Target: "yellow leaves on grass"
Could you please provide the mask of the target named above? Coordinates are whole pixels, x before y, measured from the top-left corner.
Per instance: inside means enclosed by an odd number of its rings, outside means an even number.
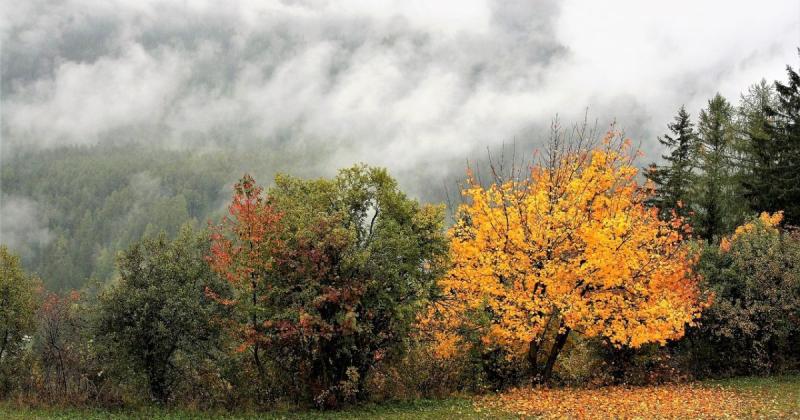
[[[610,140],[600,147],[561,154],[554,165],[534,166],[526,179],[510,178],[484,188],[471,174],[462,193],[466,203],[460,207],[458,221],[450,231],[452,268],[440,282],[445,301],[429,314],[443,330],[479,332],[483,344],[503,347],[512,354],[524,354],[531,341],[538,340],[553,319],[560,319],[562,327],[591,336],[605,336],[612,344],[636,347],[649,342],[663,342],[683,336],[685,326],[698,318],[703,302],[692,267],[695,261],[683,239],[689,231],[681,219],[660,220],[656,211],[644,205],[651,189],[636,184],[637,168],[633,166],[627,142],[614,147]],[[456,344],[448,334],[449,342],[438,347],[451,355]],[[429,327],[437,324],[429,320]]]
[[[504,393],[482,397],[475,400],[476,408],[482,411],[489,410],[505,412],[523,417],[531,417],[547,419],[564,418],[586,419],[631,418],[651,419],[656,418],[740,418],[768,411],[764,400],[756,395],[738,392],[717,386],[715,387],[692,384],[673,384],[660,386],[640,387],[607,387],[599,389],[556,389],[536,388],[514,389]]]

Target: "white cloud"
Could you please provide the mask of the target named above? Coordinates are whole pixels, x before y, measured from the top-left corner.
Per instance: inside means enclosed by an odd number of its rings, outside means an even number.
[[[52,238],[43,214],[38,203],[24,197],[5,195],[0,196],[0,243],[26,256],[32,254],[32,248],[46,245]]]
[[[2,21],[2,130],[4,143],[56,144],[98,142],[126,128],[144,127],[158,135],[143,140],[182,145],[221,131],[241,141],[278,149],[278,138],[290,133],[290,141],[312,149],[323,144],[337,150],[318,164],[326,169],[358,161],[384,165],[401,174],[419,170],[441,176],[487,147],[527,135],[528,128],[543,126],[558,112],[567,122],[581,117],[586,107],[604,123],[615,117],[654,156],[658,155],[655,139],[683,102],[695,113],[718,90],[731,99],[760,78],[783,79],[785,63],[797,63],[796,47],[800,40],[800,5],[792,0],[761,3],[723,1],[654,3],[631,1],[608,2],[408,1],[282,1],[186,2],[68,0],[58,3],[5,1],[6,18]]]

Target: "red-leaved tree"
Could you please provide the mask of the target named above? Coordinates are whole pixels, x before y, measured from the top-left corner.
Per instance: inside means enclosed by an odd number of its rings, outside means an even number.
[[[270,282],[266,274],[281,256],[283,247],[279,234],[281,215],[262,197],[262,188],[256,185],[254,179],[246,174],[234,187],[234,195],[229,208],[229,216],[224,217],[219,225],[211,226],[211,253],[208,260],[213,270],[223,275],[234,288],[234,299],[222,299],[212,290],[207,288],[206,293],[226,306],[239,305],[239,314],[246,314],[246,318],[241,319],[236,329],[241,340],[240,351],[248,351],[252,353],[254,363],[260,374],[264,376],[264,365],[262,355],[266,342],[263,318],[259,309],[270,289]]]

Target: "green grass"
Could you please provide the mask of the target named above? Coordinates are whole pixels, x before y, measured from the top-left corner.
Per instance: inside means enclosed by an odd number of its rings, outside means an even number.
[[[744,377],[704,382],[710,386],[720,386],[754,398],[764,403],[765,407],[755,413],[769,418],[774,417],[800,418],[800,375],[785,375],[787,376],[763,377]]]
[[[298,419],[302,420],[335,419],[453,419],[463,420],[493,418],[516,418],[500,412],[478,412],[469,398],[450,398],[439,400],[419,400],[411,402],[380,404],[370,404],[340,411],[303,411],[299,412],[283,411],[274,411],[255,413],[198,412],[179,410],[163,410],[154,408],[120,411],[98,409],[20,408],[7,403],[0,403],[0,418],[5,419],[190,419],[216,418],[239,419]],[[703,386],[720,387],[739,393],[751,400],[755,399],[761,403],[749,415],[755,418],[800,418],[800,375],[761,378],[753,377],[708,381],[703,382]],[[574,392],[582,392],[578,388]]]
[[[339,411],[320,411],[244,413],[232,414],[220,412],[196,412],[176,410],[161,410],[152,408],[130,411],[113,411],[98,409],[35,409],[19,408],[0,404],[0,418],[5,419],[149,419],[153,418],[166,419],[194,419],[215,418],[238,419],[265,419],[269,420],[288,419],[310,420],[337,419],[438,419],[448,418],[465,419],[505,418],[501,413],[477,412],[468,398],[452,398],[440,400],[419,400],[405,403],[371,404]]]

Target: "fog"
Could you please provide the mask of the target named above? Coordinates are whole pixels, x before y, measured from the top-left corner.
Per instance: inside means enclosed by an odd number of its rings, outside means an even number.
[[[44,148],[67,144],[90,144],[124,138],[171,147],[242,147],[277,153],[290,149],[311,154],[324,150],[303,165],[303,173],[325,173],[357,161],[389,167],[413,193],[425,195],[419,180],[438,185],[452,173],[463,173],[464,160],[482,157],[487,147],[515,143],[525,150],[544,138],[547,125],[556,114],[567,123],[581,119],[585,112],[602,126],[616,119],[629,136],[642,144],[647,160],[659,157],[657,139],[681,103],[694,115],[717,90],[735,102],[740,91],[761,79],[783,79],[785,65],[798,62],[796,48],[800,41],[800,4],[795,1],[753,2],[738,1],[672,2],[657,6],[649,2],[463,1],[444,2],[318,1],[99,1],[95,0],[25,1],[2,0],[2,143],[5,148],[25,145]]]

